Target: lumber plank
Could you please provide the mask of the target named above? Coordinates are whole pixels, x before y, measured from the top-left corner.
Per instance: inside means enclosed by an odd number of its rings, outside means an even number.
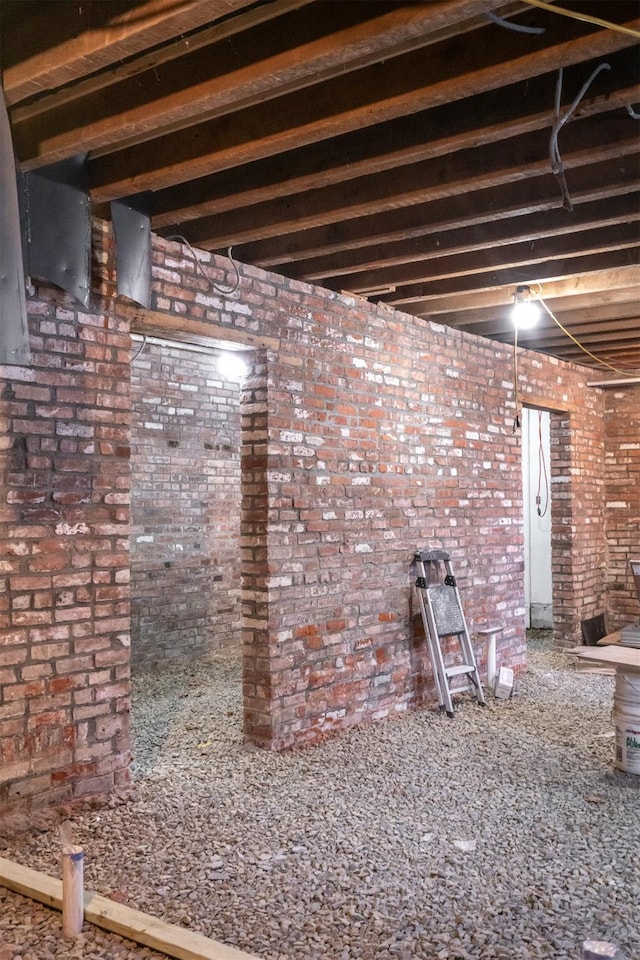
[[[153,311],[125,304],[118,304],[118,314],[126,317],[130,320],[132,332],[142,335],[165,337],[185,342],[211,346],[213,341],[227,341],[236,342],[252,348],[278,349],[281,341],[276,337],[258,335],[243,329],[191,318]]]
[[[49,907],[62,911],[62,881],[54,878],[28,867],[0,857],[0,884],[8,889],[35,900]]]
[[[536,282],[548,290],[551,284],[564,282],[571,283],[576,274],[590,275],[597,272],[602,275],[608,270],[615,270],[623,268],[639,269],[637,244],[622,248],[620,253],[607,250],[602,253],[553,261],[554,272],[545,273],[538,265],[490,271],[486,274],[472,274],[468,277],[443,280],[402,288],[402,296],[386,295],[380,299],[394,306],[423,302],[431,315],[446,312],[443,308],[443,301],[448,302],[450,298],[459,296],[462,304],[463,298],[495,290],[504,292],[511,286],[519,283]]]
[[[84,917],[86,921],[106,930],[154,949],[178,960],[260,960],[256,955],[250,954],[149,915],[92,892],[86,892],[84,899]],[[52,908],[62,910],[62,882],[43,873],[4,858],[0,857],[0,885]]]
[[[466,254],[527,241],[532,243],[544,238],[629,222],[629,198],[627,194],[577,205],[569,218],[563,208],[514,216],[510,219],[489,221],[478,225],[471,231],[464,227],[453,228],[439,232],[435,230],[423,237],[386,244],[374,244],[352,251],[347,251],[340,262],[338,258],[329,256],[301,262],[294,270],[289,269],[288,274],[312,283],[322,281],[332,286],[338,282],[338,278],[378,270],[383,267],[388,269],[408,264],[419,264],[439,257]],[[631,219],[637,218],[634,210]]]
[[[188,49],[192,52],[214,43],[220,42],[272,19],[313,2],[313,0],[271,0],[270,5],[254,7],[249,0],[249,7],[244,3],[241,11],[228,18],[224,15],[222,20],[205,21],[207,27],[199,28],[197,21],[191,21],[192,25],[177,36],[170,35],[160,48],[155,47],[134,57],[118,61],[107,67],[82,79],[51,91],[37,98],[15,106],[12,111],[12,122],[14,129],[24,122],[65,106],[118,83],[136,76],[161,64],[165,66],[184,55],[186,44],[185,32],[188,32]],[[215,12],[210,0],[206,0],[208,17],[212,17]],[[624,103],[634,100],[633,96]]]
[[[482,274],[490,274],[494,271],[528,267],[578,256],[584,257],[618,249],[634,247],[638,244],[639,238],[637,222],[628,222],[628,213],[626,222],[608,225],[595,223],[592,229],[581,231],[577,225],[573,230],[551,236],[541,236],[535,244],[532,237],[510,244],[496,244],[476,252],[466,252],[416,261],[388,269],[385,274],[389,284],[393,284],[397,290],[406,286],[411,287],[415,284],[427,285],[436,281]],[[355,292],[372,288],[380,281],[380,271],[368,271],[342,279],[342,284]],[[329,278],[329,286],[334,287],[340,278]]]
[[[85,900],[85,918],[88,922],[159,951],[179,960],[258,960],[257,956],[245,952],[210,939],[201,934],[171,924],[97,894],[88,894]]]
[[[640,648],[624,647],[620,644],[614,644],[604,647],[582,647],[577,650],[575,654],[579,659],[593,661],[614,667],[627,668],[631,668],[635,670],[640,670]]]
[[[544,280],[542,277],[539,282],[543,284],[543,293],[545,301],[549,303],[554,300],[607,291],[608,295],[618,292],[624,295],[624,299],[628,302],[628,288],[636,286],[640,279],[640,270],[636,264],[606,268],[583,274],[578,280],[564,278]],[[440,297],[426,305],[421,314],[442,314],[467,310],[474,311],[489,307],[501,307],[510,303],[509,293],[503,282],[497,282],[492,288],[471,291],[458,295],[448,295]]]
[[[511,96],[505,96],[501,90],[480,94],[469,101],[462,101],[416,114],[414,123],[408,125],[403,118],[342,135],[331,141],[321,141],[289,152],[285,164],[279,155],[175,185],[155,194],[153,224],[155,228],[215,214],[384,171],[468,148],[507,139],[537,130],[549,129],[549,104],[553,98],[553,76],[544,76],[510,86]],[[614,85],[608,72],[598,86],[597,95],[585,98],[580,105],[581,118],[624,108],[639,98],[635,77],[636,63],[626,50],[612,58]],[[634,76],[622,90],[620,76],[627,76],[629,62],[633,62]],[[430,136],[425,139],[424,132],[428,128]],[[522,114],[523,102],[526,106],[526,114]]]
[[[637,312],[637,303],[630,309],[629,302],[640,279],[639,275],[634,282],[625,282],[624,277],[618,287],[616,283],[616,277],[614,273],[611,279],[604,275],[600,281],[595,283],[593,291],[583,287],[573,296],[557,279],[544,285],[543,296],[545,301],[562,322],[572,323],[582,314],[586,319],[594,301],[593,293],[597,291],[599,302],[599,318],[606,321],[625,315],[628,310],[633,317]],[[457,304],[451,303],[449,310],[443,312],[440,322],[459,326],[462,322],[467,331],[485,336],[485,331],[490,330],[498,315],[495,309],[501,310],[513,303],[509,295],[492,303],[488,300],[476,310],[466,297]],[[430,310],[426,307],[415,312],[421,316],[428,316]],[[578,278],[579,285],[585,280],[585,276]]]
[[[243,244],[240,255],[244,262],[287,273],[289,264],[318,257],[342,255],[347,251],[357,251],[375,244],[380,245],[432,236],[444,230],[474,227],[487,221],[507,220],[513,217],[556,210],[559,205],[557,184],[548,171],[543,174],[497,187],[487,188],[460,196],[418,203],[396,210],[389,210],[363,218],[352,219],[342,223],[290,231],[279,237]],[[571,169],[572,197],[575,205],[616,196],[637,189],[637,169],[634,163],[628,162],[626,171],[614,170],[610,159]]]

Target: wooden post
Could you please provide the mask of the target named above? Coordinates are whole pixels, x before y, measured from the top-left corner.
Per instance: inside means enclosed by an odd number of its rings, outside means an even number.
[[[74,938],[82,931],[84,915],[83,858],[83,851],[81,847],[73,843],[70,824],[66,822],[61,825],[60,830],[62,842],[62,925],[64,938]]]

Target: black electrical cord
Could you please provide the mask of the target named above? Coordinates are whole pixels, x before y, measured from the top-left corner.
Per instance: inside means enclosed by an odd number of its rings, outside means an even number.
[[[502,27],[513,31],[533,35],[540,35],[546,33],[546,28],[542,27],[533,27],[509,21],[490,11],[486,11],[484,15],[494,23]]]
[[[132,356],[131,363],[133,364],[141,354],[146,346],[147,341],[147,337],[146,333],[143,337],[142,342],[139,348],[133,357]]]
[[[597,75],[603,70],[610,70],[611,66],[607,63],[602,63],[597,66],[584,84],[568,109],[564,114],[560,115],[560,104],[562,91],[563,69],[559,69],[556,87],[554,114],[554,122],[551,133],[549,145],[550,158],[552,171],[556,177],[561,189],[563,207],[569,211],[573,211],[573,206],[566,181],[564,165],[562,161],[558,145],[558,135],[560,130],[569,120],[579,105]]]
[[[232,247],[229,247],[227,255],[233,267],[235,274],[235,279],[232,285],[228,286],[224,286],[215,282],[205,271],[198,257],[194,248],[188,240],[182,236],[178,235],[172,235],[164,238],[171,241],[178,241],[184,244],[190,250],[195,262],[196,268],[210,285],[211,289],[220,294],[227,295],[233,295],[239,288],[241,279],[237,264],[232,255]]]
[[[549,503],[549,485],[542,431],[542,411],[538,410],[538,416],[539,420],[538,427],[539,440],[538,453],[538,485],[536,497],[537,513],[540,518],[544,517],[548,511]],[[542,481],[544,477],[544,484],[545,502],[544,509],[541,509],[541,503],[542,497],[541,493]]]
[[[518,346],[518,327],[516,323],[515,327],[514,342],[514,376],[513,383],[515,410],[515,415],[511,433],[515,433],[521,426],[520,415],[520,409],[518,389],[518,358],[517,354]]]

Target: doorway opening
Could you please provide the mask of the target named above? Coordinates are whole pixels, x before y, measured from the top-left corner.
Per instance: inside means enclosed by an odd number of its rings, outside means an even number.
[[[195,345],[159,338],[134,336],[134,352],[131,367],[132,420],[131,433],[131,658],[134,687],[134,736],[136,744],[134,771],[148,773],[170,741],[172,715],[187,708],[195,714],[209,676],[234,688],[221,704],[236,735],[242,729],[241,602],[242,412],[244,381],[254,353],[235,344]],[[145,691],[136,700],[136,689]]]
[[[525,625],[528,630],[551,630],[553,626],[553,590],[551,474],[551,414],[546,409],[522,408],[522,452],[524,559]]]

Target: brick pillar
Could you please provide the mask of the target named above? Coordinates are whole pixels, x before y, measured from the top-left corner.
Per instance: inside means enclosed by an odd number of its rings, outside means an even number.
[[[242,496],[240,537],[241,551],[244,723],[245,736],[258,745],[273,746],[273,723],[271,697],[271,673],[268,624],[268,577],[267,534],[268,512],[268,419],[266,354],[256,352],[252,355],[253,366],[246,380],[241,401],[242,446],[241,450]]]
[[[72,799],[84,794],[106,792],[128,781],[129,749],[129,568],[128,545],[129,505],[129,367],[130,341],[128,329],[103,301],[86,310],[58,290],[43,286],[32,291],[28,304],[33,364],[0,367],[0,712],[0,812]]]

